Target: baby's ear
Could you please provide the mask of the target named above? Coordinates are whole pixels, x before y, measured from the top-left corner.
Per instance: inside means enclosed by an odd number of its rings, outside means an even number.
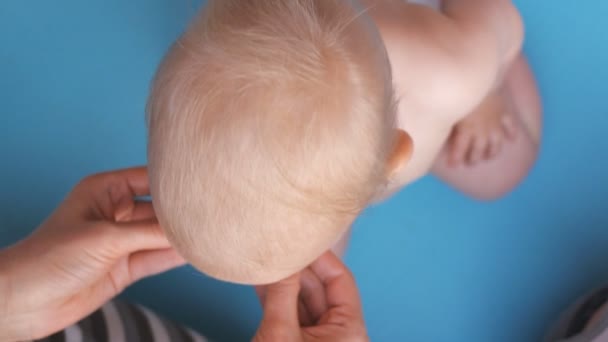
[[[387,161],[386,168],[386,173],[387,179],[391,179],[394,175],[401,171],[406,166],[410,159],[412,155],[413,151],[413,141],[409,134],[402,130],[398,129],[397,134],[396,143],[393,150]]]

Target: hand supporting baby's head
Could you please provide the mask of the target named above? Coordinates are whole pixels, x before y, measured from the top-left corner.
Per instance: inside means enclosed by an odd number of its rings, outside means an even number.
[[[386,165],[395,147],[395,103],[386,53],[380,39],[368,19],[343,1],[318,0],[250,1],[212,0],[203,13],[173,47],[160,68],[154,82],[148,108],[150,180],[155,209],[161,224],[175,248],[197,268],[213,277],[237,283],[262,284],[273,282],[300,271],[335,243],[386,180]]]

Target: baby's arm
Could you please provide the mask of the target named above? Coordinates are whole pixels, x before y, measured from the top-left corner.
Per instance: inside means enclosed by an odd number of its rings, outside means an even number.
[[[405,184],[427,173],[444,145],[454,125],[473,111],[492,91],[501,85],[505,68],[521,46],[523,31],[521,20],[517,11],[509,0],[444,0],[442,12],[424,5],[409,3],[402,0],[363,0],[379,30],[388,52],[397,96],[404,129],[409,133],[415,143],[415,152],[408,166],[399,179],[399,183]]]
[[[504,72],[521,48],[523,37],[523,25],[517,10],[509,0],[444,0],[441,13],[426,6],[400,1],[363,0],[380,30],[388,50],[395,77],[394,81],[408,92],[408,98],[418,102],[425,112],[451,113],[448,119],[453,124],[474,109],[489,92],[501,84]]]

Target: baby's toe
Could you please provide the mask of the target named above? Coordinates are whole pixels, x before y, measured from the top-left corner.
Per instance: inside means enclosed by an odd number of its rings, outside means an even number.
[[[469,133],[462,130],[457,129],[451,138],[450,145],[451,143],[450,150],[449,159],[450,165],[455,166],[462,164],[466,159],[468,154],[471,147],[471,142],[472,137]]]
[[[469,165],[474,165],[478,163],[483,159],[485,152],[487,148],[488,142],[487,138],[483,135],[478,135],[473,138],[473,142],[470,149],[468,161]]]
[[[489,160],[494,158],[500,153],[502,146],[502,140],[503,138],[501,134],[497,132],[494,132],[489,136],[487,148],[485,157]]]
[[[506,138],[510,140],[514,140],[516,138],[517,132],[517,124],[514,117],[511,115],[504,115],[501,120],[502,128],[503,133]]]

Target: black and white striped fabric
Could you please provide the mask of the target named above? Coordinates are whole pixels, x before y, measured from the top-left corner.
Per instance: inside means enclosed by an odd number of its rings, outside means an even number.
[[[561,316],[544,339],[545,342],[608,342],[608,315],[604,314],[603,317],[598,317],[597,321],[592,327],[587,327],[591,319],[608,301],[608,286],[595,291],[580,299],[565,312]]]
[[[119,301],[112,301],[90,316],[77,324],[45,339],[38,341],[45,342],[206,342],[209,341],[192,330],[163,319],[149,310],[140,306],[132,305]]]

